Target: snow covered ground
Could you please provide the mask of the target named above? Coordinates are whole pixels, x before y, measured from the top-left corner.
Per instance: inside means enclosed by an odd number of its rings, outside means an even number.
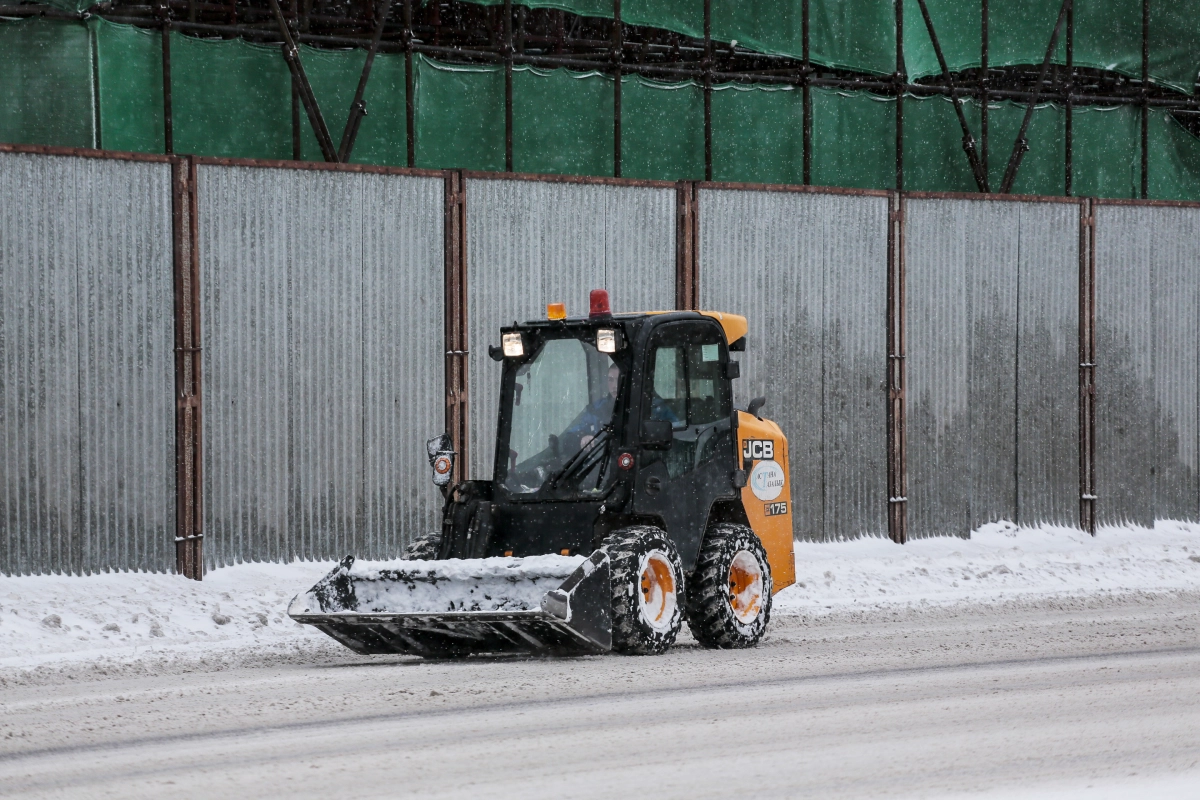
[[[1154,528],[1105,528],[1094,538],[1076,530],[1052,527],[1022,528],[999,522],[976,531],[970,540],[947,538],[916,540],[902,547],[880,539],[796,544],[798,583],[776,596],[778,614],[817,615],[858,608],[945,606],[967,603],[998,603],[1040,597],[1200,590],[1200,525],[1161,522]],[[200,583],[162,574],[114,573],[83,577],[53,576],[0,577],[0,670],[74,661],[129,662],[147,657],[200,657],[247,649],[286,653],[334,644],[322,634],[291,621],[284,612],[289,600],[331,570],[334,563],[299,562],[290,564],[247,564],[215,570]]]
[[[1095,537],[1075,529],[1047,526],[1023,529],[1004,522],[987,525],[972,533],[970,541],[951,537],[914,540],[901,547],[880,538],[826,544],[796,543],[797,584],[776,596],[776,609],[783,613],[813,613],[857,607],[948,605],[960,603],[990,603],[1055,595],[1092,595],[1105,593],[1156,592],[1200,589],[1200,525],[1162,521],[1153,528],[1101,528]]]

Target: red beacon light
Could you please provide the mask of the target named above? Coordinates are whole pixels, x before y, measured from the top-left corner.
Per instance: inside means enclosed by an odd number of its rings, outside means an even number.
[[[590,293],[590,318],[607,318],[612,316],[608,292],[602,289],[593,289]]]

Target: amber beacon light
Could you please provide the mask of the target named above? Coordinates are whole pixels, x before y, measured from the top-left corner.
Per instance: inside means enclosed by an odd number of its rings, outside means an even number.
[[[564,303],[551,303],[547,305],[547,318],[550,320],[562,320],[566,318],[566,311]]]

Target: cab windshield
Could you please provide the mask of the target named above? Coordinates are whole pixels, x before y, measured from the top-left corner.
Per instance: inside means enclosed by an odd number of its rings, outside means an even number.
[[[507,454],[500,483],[510,494],[531,495],[544,490],[555,497],[588,496],[605,491],[613,477],[608,463],[612,439],[612,422],[623,379],[621,367],[607,354],[600,353],[591,342],[573,338],[548,339],[532,359],[516,368],[513,390],[505,399],[512,405]]]

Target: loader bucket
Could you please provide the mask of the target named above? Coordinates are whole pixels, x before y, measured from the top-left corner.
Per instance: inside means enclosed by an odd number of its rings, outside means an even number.
[[[313,625],[358,653],[369,654],[408,654],[434,658],[457,657],[475,654],[521,653],[539,655],[582,655],[611,650],[611,596],[608,554],[599,549],[588,558],[549,555],[525,558],[452,559],[437,561],[356,562],[352,555],[309,590],[293,598],[287,613],[298,622]]]

